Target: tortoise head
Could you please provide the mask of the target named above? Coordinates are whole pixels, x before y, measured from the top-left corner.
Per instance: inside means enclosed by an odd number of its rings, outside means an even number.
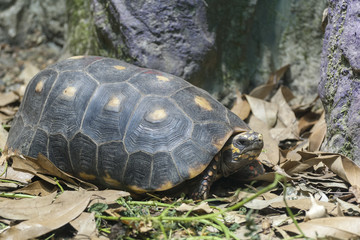
[[[222,174],[226,177],[237,171],[244,166],[254,159],[259,156],[263,147],[263,139],[262,134],[252,131],[246,131],[248,132],[243,132],[232,136],[226,143],[223,148],[221,152],[222,159],[221,164],[221,168]]]

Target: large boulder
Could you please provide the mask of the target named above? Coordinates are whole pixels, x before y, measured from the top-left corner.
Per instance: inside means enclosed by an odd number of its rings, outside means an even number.
[[[201,85],[201,81],[205,79],[204,74],[205,69],[210,68],[213,63],[208,55],[214,52],[214,34],[208,31],[205,1],[199,1],[185,0],[177,1],[159,0],[137,1],[115,0],[93,0],[90,5],[91,12],[90,21],[90,27],[80,27],[86,23],[83,16],[77,17],[74,8],[75,3],[68,2],[68,11],[72,12],[70,16],[70,33],[80,35],[75,37],[68,36],[73,39],[82,38],[89,36],[84,31],[94,28],[96,41],[91,42],[89,38],[69,45],[74,47],[71,52],[80,53],[86,51],[89,45],[100,49],[90,50],[90,54],[98,54],[121,58],[140,66],[156,69],[176,75]],[[80,14],[86,16],[89,12],[86,5],[90,3],[86,0]],[[82,46],[78,52],[79,44],[85,44],[85,50]]]
[[[119,58],[141,66],[159,69],[179,76],[213,93],[238,89],[243,92],[267,81],[269,74],[287,64],[291,64],[291,76],[285,84],[289,85],[301,95],[315,97],[319,70],[322,39],[321,22],[322,13],[326,5],[325,1],[311,0],[281,0],[249,1],[229,0],[224,4],[224,0],[183,0],[179,1],[151,0],[147,1],[137,0],[111,0],[73,1],[67,0],[67,11],[69,22],[67,41],[67,48],[72,55],[95,54]]]
[[[328,23],[325,32],[322,57],[321,72],[321,80],[318,89],[318,91],[326,111],[327,133],[327,137],[322,148],[328,151],[341,153],[352,159],[359,165],[360,165],[360,77],[360,22],[359,18],[360,6],[360,2],[351,0],[329,0],[328,15]]]

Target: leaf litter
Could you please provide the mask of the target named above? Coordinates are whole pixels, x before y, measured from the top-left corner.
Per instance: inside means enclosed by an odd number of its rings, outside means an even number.
[[[265,239],[334,237],[342,239],[360,238],[360,223],[360,168],[345,156],[319,151],[326,133],[324,113],[317,98],[307,104],[295,97],[287,87],[282,86],[281,80],[290,68],[288,64],[272,74],[267,83],[254,89],[248,96],[237,92],[232,111],[249,124],[251,128],[263,134],[265,145],[259,159],[266,167],[267,173],[257,177],[246,183],[223,179],[214,184],[212,198],[199,202],[183,197],[161,197],[151,193],[144,199],[137,199],[126,192],[118,190],[100,190],[92,184],[85,182],[59,170],[46,157],[39,155],[37,159],[5,151],[0,161],[0,239],[60,238],[64,235],[76,239],[88,238],[93,239],[153,238],[168,239],[186,238],[191,239]],[[18,108],[18,104],[25,85],[21,85],[18,89],[10,93],[0,93],[0,120],[3,126],[0,132],[0,147],[3,149],[7,136],[8,125]],[[21,80],[26,84],[30,75],[36,71],[36,67],[27,64]]]

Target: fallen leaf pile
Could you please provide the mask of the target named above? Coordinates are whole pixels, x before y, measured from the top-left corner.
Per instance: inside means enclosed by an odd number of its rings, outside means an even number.
[[[252,179],[252,183],[236,183],[236,173],[230,183],[242,188],[220,196],[214,190],[211,201],[194,202],[185,198],[172,198],[150,195],[143,201],[133,201],[130,197],[129,193],[117,190],[98,190],[96,186],[71,176],[58,169],[47,159],[41,155],[36,159],[8,152],[0,158],[0,239],[26,239],[30,238],[61,237],[65,232],[67,237],[78,239],[83,237],[94,239],[115,239],[119,237],[130,236],[134,238],[162,238],[166,239],[199,236],[240,239],[257,236],[272,239],[287,238],[296,235],[301,238],[308,237],[314,238],[330,236],[341,239],[360,238],[360,168],[352,161],[345,156],[319,151],[326,133],[325,114],[317,97],[312,102],[304,104],[289,91],[280,81],[290,66],[285,66],[271,75],[267,83],[255,89],[248,95],[237,94],[232,111],[247,122],[252,129],[264,135],[264,148],[259,159],[266,167],[267,173]],[[17,110],[15,102],[21,101],[21,94],[10,92],[0,94],[0,120],[6,125]],[[3,148],[8,133],[1,127],[0,136],[0,143]],[[284,182],[272,186],[277,180],[280,174]]]

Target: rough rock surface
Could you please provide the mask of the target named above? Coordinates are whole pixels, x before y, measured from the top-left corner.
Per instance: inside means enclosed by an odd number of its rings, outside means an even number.
[[[341,153],[351,158],[360,166],[360,136],[359,132],[360,126],[360,77],[359,73],[360,69],[360,20],[359,16],[360,8],[360,2],[351,0],[329,0],[328,19],[328,24],[326,28],[323,48],[321,70],[321,80],[318,89],[319,94],[322,100],[326,113],[326,120],[328,128],[327,138],[323,145],[323,149],[328,151]]]
[[[179,1],[153,0],[146,1],[114,0],[109,1],[101,0],[86,1],[82,0],[73,1],[67,0],[67,11],[69,22],[67,48],[72,55],[93,54],[119,58],[138,65],[162,70],[179,76],[213,93],[224,92],[224,96],[236,89],[246,93],[254,87],[267,81],[269,74],[286,65],[291,63],[291,75],[285,84],[290,85],[295,92],[311,99],[315,97],[319,73],[321,47],[322,43],[321,18],[326,5],[326,0],[269,0],[263,1],[253,0],[249,1],[227,0],[225,5],[223,0],[183,0]]]
[[[196,82],[194,73],[199,73],[209,62],[205,56],[213,50],[214,46],[214,35],[208,31],[206,15],[206,10],[204,1],[193,1],[189,0],[173,1],[163,0],[135,1],[113,0],[109,1],[99,0],[93,0],[94,22],[99,38],[108,43],[116,50],[121,50],[116,54],[130,57],[138,65],[161,70]]]

